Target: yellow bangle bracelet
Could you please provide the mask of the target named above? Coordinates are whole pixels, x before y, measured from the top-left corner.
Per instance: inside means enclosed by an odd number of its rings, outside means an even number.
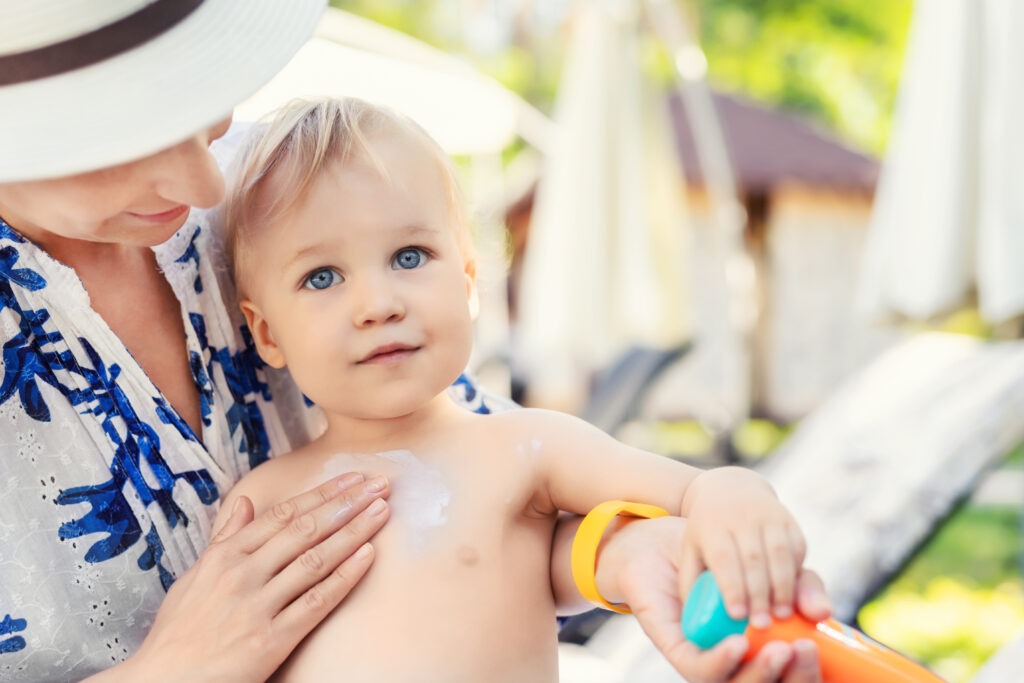
[[[571,568],[574,581],[581,595],[588,600],[601,606],[619,613],[630,614],[632,610],[626,605],[612,604],[603,598],[597,588],[596,573],[597,551],[607,527],[616,516],[625,515],[641,518],[654,518],[668,516],[669,512],[657,506],[617,500],[603,502],[593,508],[584,518],[575,534],[571,554]]]

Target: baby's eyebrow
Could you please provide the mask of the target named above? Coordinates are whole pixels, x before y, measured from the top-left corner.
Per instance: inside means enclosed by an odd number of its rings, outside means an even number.
[[[308,257],[314,256],[318,253],[324,250],[325,246],[324,242],[317,242],[300,249],[291,255],[284,264],[283,268],[287,268],[298,262],[299,262]]]
[[[427,236],[439,234],[441,231],[437,227],[418,224],[410,224],[399,228],[399,231],[412,235],[422,235]]]
[[[307,258],[314,257],[319,253],[330,248],[328,241],[318,241],[303,247],[294,252],[287,260],[282,267],[287,268]],[[396,228],[396,231],[411,238],[436,236],[442,234],[442,229],[434,226],[419,224],[407,224]]]

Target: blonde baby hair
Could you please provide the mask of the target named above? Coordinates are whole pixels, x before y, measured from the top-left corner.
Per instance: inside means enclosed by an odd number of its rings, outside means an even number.
[[[240,295],[244,295],[247,268],[246,236],[276,223],[303,199],[309,188],[325,168],[334,163],[368,162],[385,180],[389,173],[374,153],[372,144],[375,137],[391,134],[408,135],[411,139],[421,141],[434,156],[443,177],[453,227],[465,261],[475,261],[472,239],[461,192],[450,159],[424,129],[407,117],[390,109],[355,98],[295,100],[279,110],[268,123],[258,125],[243,142],[233,164],[227,198],[222,214],[231,266]]]

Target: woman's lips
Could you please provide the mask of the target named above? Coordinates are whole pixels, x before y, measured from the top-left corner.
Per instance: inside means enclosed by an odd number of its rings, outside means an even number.
[[[130,212],[130,215],[144,221],[154,223],[164,223],[172,221],[184,215],[190,208],[186,205],[182,205],[175,208],[163,212],[148,214]]]

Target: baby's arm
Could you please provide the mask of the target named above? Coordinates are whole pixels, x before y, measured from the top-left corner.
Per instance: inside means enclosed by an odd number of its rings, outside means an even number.
[[[723,591],[729,611],[735,618],[749,615],[756,626],[768,621],[771,607],[781,617],[792,613],[795,580],[805,554],[803,537],[789,512],[782,505],[767,481],[748,469],[729,467],[704,470],[622,444],[591,425],[567,415],[545,411],[523,411],[521,426],[540,447],[543,484],[550,508],[584,514],[600,502],[615,498],[658,505],[689,520],[680,552],[680,590],[684,595],[703,568],[711,569]],[[537,504],[545,505],[542,495]]]

